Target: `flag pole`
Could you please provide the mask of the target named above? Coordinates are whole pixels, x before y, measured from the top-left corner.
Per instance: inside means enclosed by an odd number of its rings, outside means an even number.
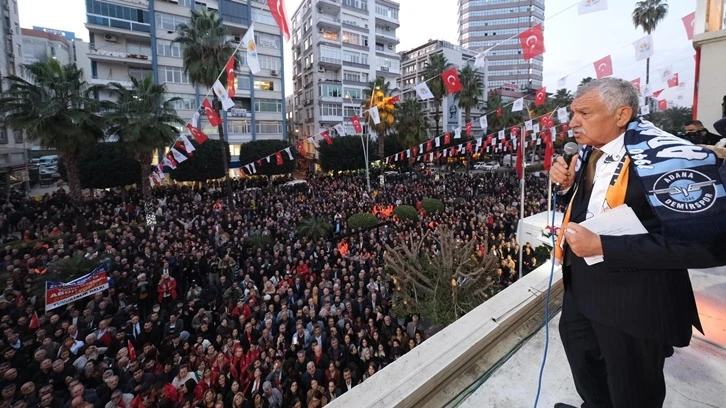
[[[523,229],[524,209],[525,183],[525,152],[523,140],[520,140],[520,147],[522,151],[522,175],[520,185],[521,185],[520,194],[520,215],[518,237],[523,238],[522,233]],[[520,241],[519,260],[519,279],[523,278],[522,277],[522,272],[523,248],[524,246],[522,241]]]

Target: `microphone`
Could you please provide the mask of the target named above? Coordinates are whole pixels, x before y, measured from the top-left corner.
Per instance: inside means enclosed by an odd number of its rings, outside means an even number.
[[[579,152],[580,148],[578,144],[573,142],[568,142],[564,147],[564,155],[563,157],[568,166],[574,156]],[[559,183],[556,183],[555,191],[559,189],[560,185]]]

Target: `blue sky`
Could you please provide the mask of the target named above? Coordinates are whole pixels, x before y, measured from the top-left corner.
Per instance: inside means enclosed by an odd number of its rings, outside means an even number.
[[[615,75],[629,80],[638,77],[645,77],[645,61],[636,62],[631,44],[645,34],[633,27],[630,16],[634,1],[624,0],[608,0],[610,8],[606,11],[578,16],[575,0],[546,0],[544,75],[544,83],[550,91],[556,89],[559,77],[570,74],[566,87],[574,89],[583,77],[596,75],[590,63],[607,55],[612,55]],[[651,83],[655,91],[661,88],[661,82],[657,75],[657,69],[671,65],[682,81],[686,81],[686,87],[667,90],[662,96],[674,101],[679,93],[684,96],[683,105],[691,105],[695,63],[692,56],[695,52],[685,33],[681,18],[695,10],[695,0],[671,0],[669,14],[654,33],[655,54],[651,60]],[[398,50],[408,50],[436,37],[457,44],[457,0],[441,0],[433,7],[421,7],[421,0],[399,0],[401,26],[397,34],[401,41]],[[89,35],[85,29],[85,0],[63,0],[64,8],[58,8],[58,0],[21,0],[20,5],[20,26],[28,28],[34,25],[56,28],[75,32],[78,37],[87,40]],[[288,45],[285,50],[286,68],[286,90],[288,94],[292,92],[291,79],[291,53]],[[286,0],[286,6],[290,17],[302,0]]]

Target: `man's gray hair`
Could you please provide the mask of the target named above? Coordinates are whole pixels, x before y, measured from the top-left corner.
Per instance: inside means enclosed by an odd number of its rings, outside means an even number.
[[[633,112],[631,120],[635,119],[639,111],[639,95],[637,90],[631,82],[618,78],[608,77],[589,82],[579,87],[575,94],[575,99],[591,92],[597,92],[601,98],[602,101],[608,108],[612,112],[621,107],[631,107]]]

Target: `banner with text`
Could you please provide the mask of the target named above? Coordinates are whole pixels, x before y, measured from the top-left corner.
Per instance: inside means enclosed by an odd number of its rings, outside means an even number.
[[[67,283],[50,281],[46,281],[46,296],[45,294],[46,305],[45,310],[48,311],[73,302],[77,300],[105,290],[109,288],[109,280],[107,274],[108,269],[106,261],[104,262],[91,272]]]

